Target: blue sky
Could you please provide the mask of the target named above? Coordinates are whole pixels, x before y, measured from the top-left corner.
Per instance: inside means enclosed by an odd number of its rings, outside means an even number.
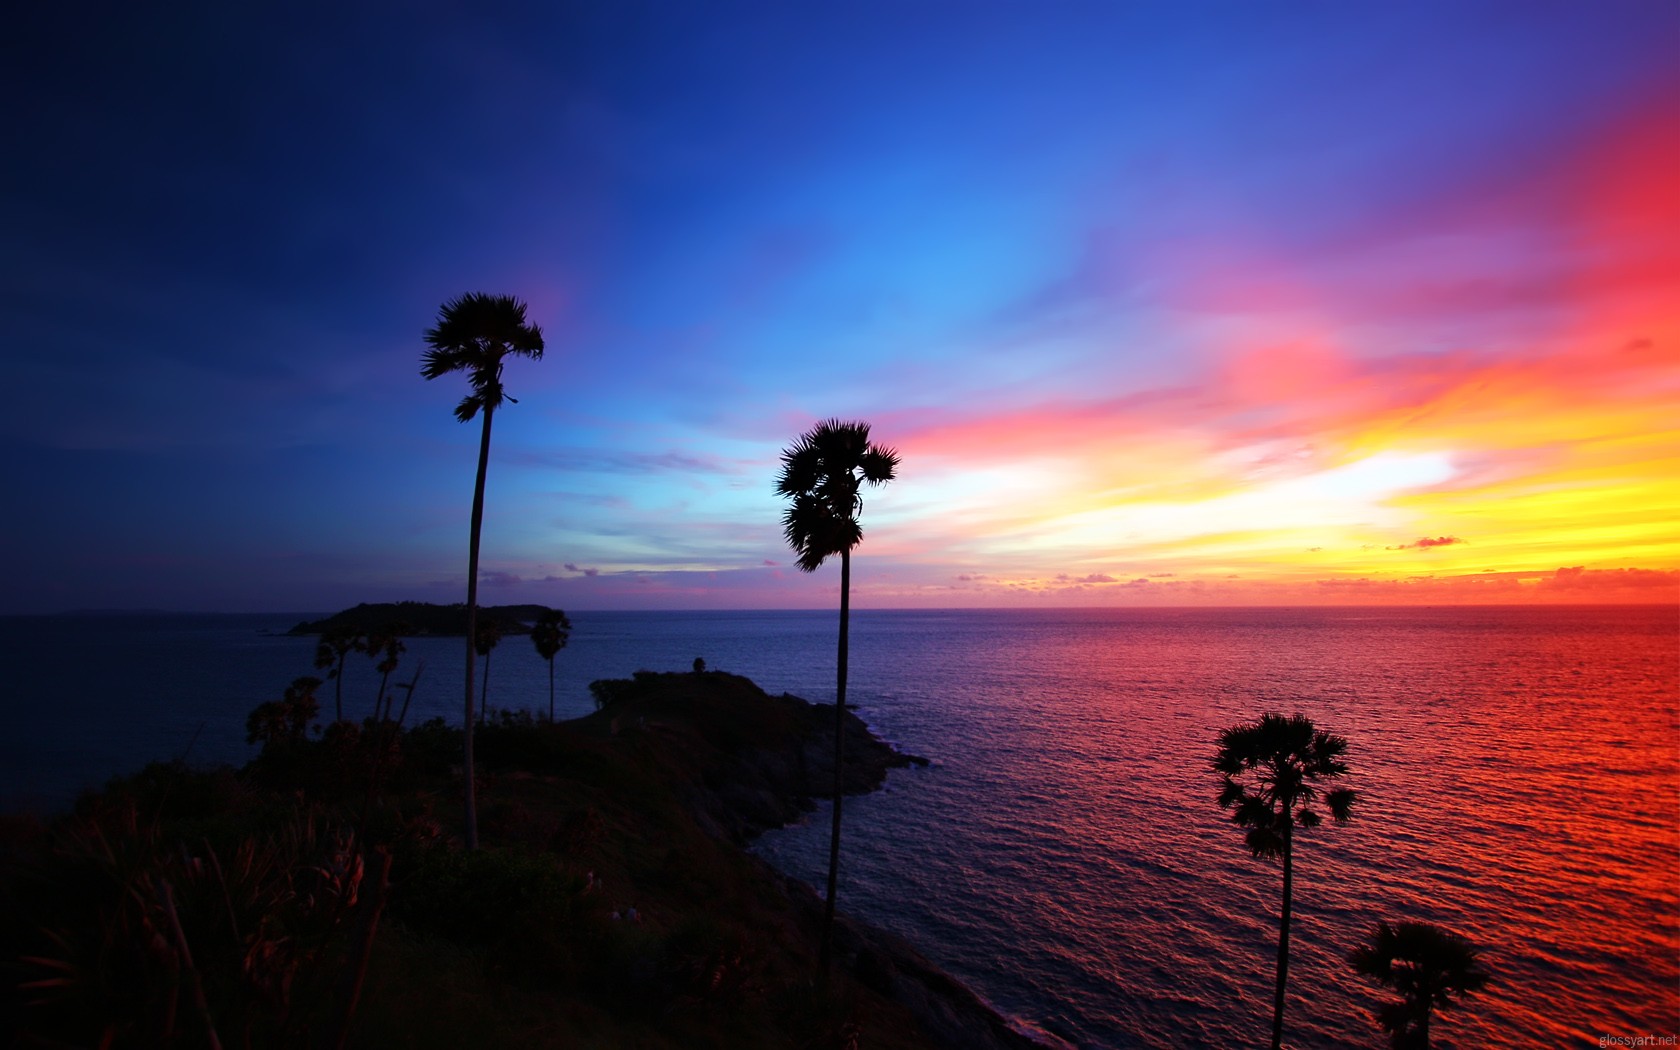
[[[1671,591],[1680,554],[1654,537],[1674,516],[1673,346],[1672,154],[1638,144],[1680,134],[1680,7],[1657,0],[1603,3],[696,4],[235,6],[31,10],[8,36],[0,350],[13,393],[3,423],[5,612],[112,606],[228,610],[329,609],[363,600],[458,600],[477,431],[450,418],[460,385],[419,378],[420,335],[444,300],[473,289],[520,296],[547,333],[546,360],[509,367],[513,405],[496,417],[484,549],[485,601],[541,601],[570,608],[828,606],[836,574],[792,572],[772,488],[778,451],[818,418],[865,418],[906,456],[901,479],[870,498],[857,587],[862,605],[1300,601],[1357,583],[1433,597],[1474,574],[1534,596],[1564,567]],[[1592,506],[1636,504],[1595,541],[1562,542],[1550,513],[1519,498],[1561,486]],[[1323,511],[1333,535],[1253,495],[1326,490],[1349,472],[1388,480]],[[1512,399],[1536,433],[1495,440],[1477,389]],[[1480,530],[1401,565],[1369,553],[1454,529]],[[1590,160],[1650,156],[1629,187]],[[1590,389],[1567,378],[1609,354],[1611,378]]]

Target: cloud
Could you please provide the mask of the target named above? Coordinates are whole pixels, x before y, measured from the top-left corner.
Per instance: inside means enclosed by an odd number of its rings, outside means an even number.
[[[594,472],[634,476],[669,473],[720,475],[739,474],[742,464],[718,457],[696,456],[674,451],[659,453],[628,453],[603,451],[596,449],[575,448],[558,450],[512,449],[498,455],[505,461],[519,466],[570,472]]]
[[[480,575],[480,580],[485,586],[503,588],[517,586],[523,581],[519,575],[503,571],[482,571]]]
[[[1082,577],[1073,577],[1068,574],[1064,573],[1056,575],[1055,580],[1060,583],[1080,585],[1087,584],[1105,584],[1118,582],[1114,577],[1104,574],[1089,574]]]
[[[580,573],[587,577],[596,577],[599,573],[599,568],[581,568],[573,563],[567,563],[562,567],[567,571],[575,573]]]
[[[1444,535],[1435,537],[1422,537],[1412,543],[1394,546],[1386,546],[1386,550],[1419,550],[1461,544],[1466,542],[1455,536]]]
[[[1673,591],[1680,586],[1680,571],[1633,568],[1590,570],[1583,566],[1559,567],[1553,574],[1538,581],[1538,586],[1544,590],[1593,591],[1631,589],[1644,590],[1661,588]]]

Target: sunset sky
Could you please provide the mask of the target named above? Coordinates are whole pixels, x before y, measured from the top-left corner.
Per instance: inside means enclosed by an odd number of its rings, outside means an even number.
[[[473,290],[518,295],[547,334],[546,359],[508,365],[513,404],[495,416],[480,599],[588,609],[830,607],[839,570],[799,573],[782,539],[774,483],[780,450],[820,418],[864,419],[904,460],[898,481],[867,494],[853,600],[864,607],[1680,600],[1680,5],[1671,0],[1481,3],[623,3],[502,5],[495,16],[468,4],[291,5],[33,5],[0,44],[6,94],[0,304],[3,613],[105,607],[224,611],[330,610],[362,600],[462,600],[477,428],[451,418],[465,379],[421,380],[421,335],[445,299]]]

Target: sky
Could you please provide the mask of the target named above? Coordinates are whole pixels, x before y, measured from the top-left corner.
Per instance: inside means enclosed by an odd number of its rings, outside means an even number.
[[[820,419],[862,420],[903,459],[895,481],[867,492],[852,595],[859,608],[1680,601],[1680,6],[1669,0],[1360,3],[1288,2],[420,3],[28,5],[0,42],[6,160],[0,166],[0,352],[8,409],[0,418],[0,613],[119,607],[204,611],[329,611],[361,601],[462,601],[478,426],[453,420],[465,377],[420,378],[421,336],[445,301],[471,290],[518,296],[546,336],[543,360],[510,362],[491,447],[479,600],[584,610],[833,607],[839,567],[801,574],[781,537],[780,451]]]

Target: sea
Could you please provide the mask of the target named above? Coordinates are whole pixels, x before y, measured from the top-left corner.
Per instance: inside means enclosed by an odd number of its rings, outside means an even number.
[[[849,700],[880,735],[931,764],[894,772],[881,792],[846,800],[839,907],[905,937],[1013,1021],[1050,1043],[1085,1048],[1256,1046],[1268,1039],[1281,878],[1277,862],[1253,858],[1217,802],[1212,762],[1220,730],[1270,711],[1303,714],[1347,740],[1355,818],[1298,837],[1286,1043],[1299,1048],[1387,1046],[1372,1017],[1385,995],[1351,970],[1347,956],[1378,920],[1436,922],[1480,945],[1492,983],[1436,1016],[1436,1047],[1671,1045],[1680,1029],[1680,609],[1651,607],[1328,608],[853,612]],[[51,813],[112,775],[169,757],[199,764],[244,762],[246,713],[313,669],[313,640],[283,633],[311,613],[267,615],[91,615],[0,618],[0,670],[7,730],[0,738],[0,810]],[[648,670],[688,670],[696,660],[817,702],[833,700],[836,612],[571,613],[575,631],[554,664],[554,710],[563,719],[593,710],[588,682]],[[418,674],[410,719],[460,719],[461,640],[411,638],[393,682]],[[524,637],[504,639],[490,663],[490,705],[548,711],[549,668]],[[753,848],[782,870],[820,886],[826,867],[828,809],[822,805],[803,823],[764,835]],[[371,713],[379,680],[366,657],[353,657],[338,703],[355,719]],[[334,682],[317,694],[333,710]]]

